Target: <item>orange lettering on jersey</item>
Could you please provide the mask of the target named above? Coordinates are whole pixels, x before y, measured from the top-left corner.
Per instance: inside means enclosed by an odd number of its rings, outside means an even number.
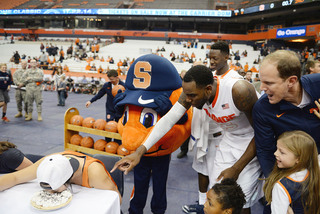
[[[227,115],[228,116],[217,117],[213,114],[212,114],[206,109],[204,109],[207,115],[212,119],[218,123],[225,123],[230,121],[235,118],[235,114]]]

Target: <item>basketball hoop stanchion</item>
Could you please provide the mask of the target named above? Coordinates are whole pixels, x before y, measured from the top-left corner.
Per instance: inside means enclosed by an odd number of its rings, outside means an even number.
[[[111,138],[121,140],[121,136],[119,133],[115,133],[91,128],[70,124],[70,120],[73,116],[78,115],[79,115],[79,112],[77,108],[71,107],[65,112],[64,119],[64,150],[69,150],[81,152],[89,154],[99,154],[123,157],[122,155],[119,155],[102,151],[97,150],[92,148],[89,148],[72,144],[70,142],[71,137],[76,134],[79,134],[79,132],[88,133],[88,134]]]

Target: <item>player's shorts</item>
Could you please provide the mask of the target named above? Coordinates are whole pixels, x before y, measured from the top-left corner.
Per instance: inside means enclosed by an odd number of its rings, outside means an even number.
[[[218,145],[219,145],[222,138],[222,136],[219,136],[219,137],[211,139],[208,139],[208,144],[207,153],[203,158],[203,162],[201,162],[196,159],[196,155],[194,155],[194,157],[192,167],[195,171],[199,173],[204,175],[209,176],[211,167],[210,169],[208,166],[208,163],[213,163],[214,159],[215,159],[215,155]]]
[[[10,103],[8,102],[10,102],[10,98],[8,92],[8,90],[6,90],[0,89],[0,102]]]
[[[263,196],[262,188],[263,182],[259,179],[262,178],[262,171],[259,163],[256,156],[242,171],[239,175],[237,182],[241,187],[246,197],[246,203],[243,208],[248,208],[252,206]],[[235,148],[224,142],[224,139],[222,139],[219,146],[216,148],[214,161],[210,160],[210,167],[212,167],[209,171],[209,189],[217,182],[216,180],[222,171],[233,166],[240,158],[243,154],[245,152],[246,148],[241,149]]]

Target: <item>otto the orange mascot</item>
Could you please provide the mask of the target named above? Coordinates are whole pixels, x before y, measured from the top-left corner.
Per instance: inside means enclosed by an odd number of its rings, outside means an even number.
[[[130,151],[134,151],[142,144],[157,122],[163,115],[167,113],[175,102],[177,102],[179,97],[182,92],[182,81],[175,67],[165,58],[152,54],[148,54],[140,57],[132,64],[128,72],[125,84],[126,91],[117,95],[114,100],[115,108],[124,112],[118,123],[118,128],[119,132],[122,136],[122,145]],[[151,203],[151,209],[153,213],[165,213],[167,205],[166,196],[166,185],[170,161],[171,153],[181,146],[184,141],[190,136],[192,115],[192,111],[190,108],[175,126],[151,148],[147,152],[140,162],[135,168],[134,173],[134,188],[130,204],[129,213],[142,213],[146,202],[148,191],[150,178],[152,177],[153,185],[153,195]]]

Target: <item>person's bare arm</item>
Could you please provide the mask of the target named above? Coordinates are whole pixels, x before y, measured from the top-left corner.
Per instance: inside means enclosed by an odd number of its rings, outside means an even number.
[[[21,170],[32,165],[33,163],[27,158],[25,156],[22,162],[15,170]]]
[[[120,204],[122,200],[121,195],[119,191],[116,186],[106,172],[104,166],[96,161],[89,166],[88,171],[89,185],[92,187],[97,189],[110,190],[116,191],[119,194]]]
[[[185,112],[185,111],[191,107],[191,103],[187,102],[186,95],[182,92],[180,96],[178,101],[180,105],[178,112],[175,112],[176,106],[177,108],[176,104],[170,109],[168,113],[159,120],[153,130],[148,136],[142,145],[138,147],[136,151],[133,153],[123,158],[116,163],[113,168],[110,172],[112,172],[118,168],[119,170],[124,171],[125,176],[130,171],[139,163],[141,158],[147,151],[151,146],[155,144],[158,140],[150,140],[151,138],[153,139],[153,135],[158,135],[156,139],[161,139],[167,132],[168,131],[162,131],[169,128],[168,132],[169,131],[174,124],[181,118]],[[176,117],[173,120],[172,117]],[[160,128],[162,126],[166,126],[162,128]],[[182,109],[184,109],[184,113],[183,111]],[[167,125],[170,124],[172,125]]]
[[[244,80],[240,80],[234,84],[232,91],[233,100],[236,106],[240,111],[244,112],[250,123],[252,126],[252,110],[255,103],[258,99],[253,85],[248,82]],[[218,177],[218,181],[222,178],[233,178],[236,180],[241,172],[248,163],[256,156],[256,151],[254,137],[249,144],[246,150],[239,160],[231,167],[221,172],[221,173]]]
[[[289,205],[287,212],[287,214],[294,214],[293,210]]]
[[[43,159],[40,160],[30,166],[18,171],[0,176],[0,191],[2,191],[12,187],[18,184],[24,183],[32,180],[36,179],[37,168]]]

